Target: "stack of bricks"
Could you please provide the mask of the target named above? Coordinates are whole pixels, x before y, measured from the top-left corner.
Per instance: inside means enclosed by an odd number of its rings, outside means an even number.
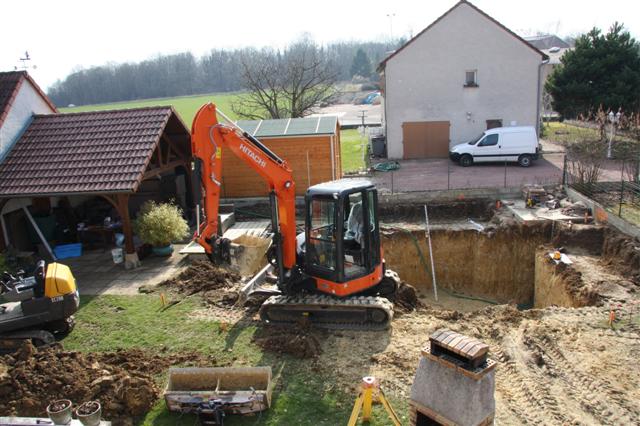
[[[495,408],[494,392],[495,382],[495,363],[487,358],[489,346],[477,340],[442,328],[432,334],[428,343],[422,351],[422,355],[412,388],[410,404],[410,423],[416,426],[438,424],[444,425],[481,426],[493,424]]]

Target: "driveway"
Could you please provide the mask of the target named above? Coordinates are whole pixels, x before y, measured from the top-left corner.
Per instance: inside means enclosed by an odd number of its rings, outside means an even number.
[[[378,188],[394,192],[404,192],[438,190],[480,188],[511,187],[517,187],[527,184],[559,184],[562,180],[562,168],[564,152],[563,153],[545,154],[544,158],[534,162],[532,166],[527,168],[520,167],[517,163],[479,163],[467,168],[462,167],[448,159],[399,160],[400,169],[393,172],[375,172],[371,179]]]

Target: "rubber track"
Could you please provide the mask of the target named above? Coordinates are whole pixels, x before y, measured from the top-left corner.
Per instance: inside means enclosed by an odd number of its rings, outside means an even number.
[[[386,321],[379,323],[355,321],[337,322],[313,322],[313,314],[309,318],[314,326],[327,329],[362,330],[383,330],[388,328],[393,318],[393,304],[386,298],[375,296],[362,296],[340,299],[327,295],[301,295],[287,296],[282,295],[278,296],[272,296],[264,302],[260,309],[260,316],[262,320],[271,324],[289,325],[298,324],[301,320],[300,312],[308,312],[312,314],[314,310],[320,310],[324,313],[328,312],[333,305],[338,310],[345,308],[361,310],[382,310],[386,316]],[[285,311],[294,307],[296,308],[291,312],[291,319],[283,321],[275,321],[268,318],[268,311],[278,309]]]

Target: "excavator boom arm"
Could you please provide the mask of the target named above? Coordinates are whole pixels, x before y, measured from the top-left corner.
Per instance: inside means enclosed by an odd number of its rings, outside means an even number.
[[[222,180],[222,148],[224,147],[241,159],[261,176],[267,183],[270,192],[275,198],[277,206],[277,216],[273,222],[280,228],[272,230],[281,242],[283,267],[291,270],[296,263],[295,185],[291,171],[286,162],[253,137],[231,123],[223,124],[218,122],[218,113],[214,104],[208,103],[200,108],[193,121],[191,135],[192,151],[196,164],[196,168],[200,173],[205,218],[198,231],[196,239],[209,255],[214,252],[213,241],[217,238],[218,228],[218,214]]]

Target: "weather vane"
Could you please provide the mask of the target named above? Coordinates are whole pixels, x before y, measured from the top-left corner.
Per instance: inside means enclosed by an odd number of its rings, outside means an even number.
[[[31,61],[31,58],[27,50],[26,52],[25,50],[24,57],[19,58],[19,62],[20,61],[22,65],[20,66],[14,66],[15,70],[21,69],[22,70],[35,69],[38,67],[35,65],[29,65],[29,61]]]

